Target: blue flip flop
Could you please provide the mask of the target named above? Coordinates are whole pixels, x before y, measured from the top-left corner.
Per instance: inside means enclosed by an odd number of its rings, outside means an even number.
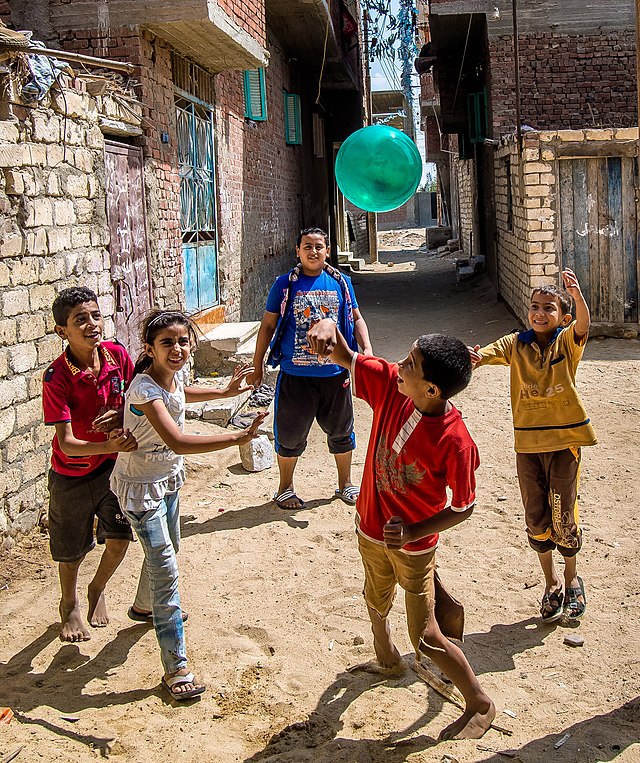
[[[343,490],[336,489],[335,496],[340,498],[344,502],[349,505],[355,505],[358,496],[360,491],[359,487],[353,485],[345,486]]]

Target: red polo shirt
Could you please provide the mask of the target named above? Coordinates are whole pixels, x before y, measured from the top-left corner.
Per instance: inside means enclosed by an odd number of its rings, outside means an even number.
[[[43,376],[43,399],[44,421],[46,425],[54,425],[58,423],[71,422],[73,434],[79,439],[91,442],[105,442],[107,434],[91,431],[92,422],[104,408],[122,408],[124,403],[124,393],[133,375],[133,364],[125,348],[121,344],[103,341],[100,346],[101,368],[97,377],[87,371],[81,371],[70,358],[67,349],[49,367]],[[116,454],[106,454],[82,456],[67,456],[62,452],[56,433],[52,442],[53,448],[51,466],[54,471],[67,476],[83,476],[93,471],[106,460],[115,459]]]

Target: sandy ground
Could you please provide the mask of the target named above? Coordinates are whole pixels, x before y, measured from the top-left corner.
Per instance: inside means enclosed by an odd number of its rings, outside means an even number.
[[[249,475],[240,466],[237,449],[189,458],[189,480],[182,492],[181,591],[189,619],[186,636],[193,667],[210,687],[203,699],[188,706],[171,705],[159,688],[161,669],[153,630],[126,619],[142,556],[135,543],[107,591],[112,622],[83,644],[61,644],[56,635],[57,580],[44,537],[35,533],[0,559],[0,705],[14,708],[15,721],[0,728],[0,760],[22,747],[15,761],[158,761],[324,763],[481,763],[563,761],[569,763],[640,762],[640,668],[638,662],[640,597],[638,484],[640,480],[638,457],[640,401],[637,391],[640,357],[638,341],[591,340],[580,373],[580,389],[601,441],[585,453],[581,499],[586,542],[578,567],[587,584],[588,612],[576,631],[586,640],[581,649],[562,645],[568,627],[541,625],[537,615],[542,586],[536,560],[526,543],[512,448],[506,369],[481,369],[457,401],[480,448],[479,499],[472,519],[444,535],[439,552],[440,575],[467,607],[465,653],[499,709],[496,723],[513,731],[511,736],[492,730],[481,740],[437,743],[438,732],[459,713],[410,670],[406,678],[389,680],[345,672],[348,666],[373,657],[367,617],[361,597],[361,572],[353,530],[354,510],[332,498],[337,478],[318,429],[297,472],[297,489],[307,502],[307,510],[285,513],[269,502],[276,483],[276,469]],[[381,252],[382,266],[353,278],[378,353],[397,360],[420,332],[443,331],[482,344],[516,327],[516,321],[494,298],[485,279],[455,285],[453,261],[409,250]],[[358,401],[355,476],[361,475],[370,419],[367,407]],[[391,616],[398,647],[410,659],[401,596]],[[84,590],[99,557],[97,550],[89,556],[80,575]]]

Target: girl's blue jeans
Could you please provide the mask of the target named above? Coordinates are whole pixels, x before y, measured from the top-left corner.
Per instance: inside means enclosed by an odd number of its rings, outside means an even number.
[[[180,540],[178,492],[166,494],[153,510],[142,512],[125,512],[142,545],[145,557],[142,568],[134,607],[143,611],[152,610],[154,627],[161,651],[161,658],[166,674],[172,674],[187,666],[186,650],[181,606],[178,588],[178,569],[176,556]]]

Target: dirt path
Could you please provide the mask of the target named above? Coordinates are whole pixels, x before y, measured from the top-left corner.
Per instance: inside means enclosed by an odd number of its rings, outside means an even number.
[[[189,479],[182,493],[181,591],[190,619],[186,629],[192,665],[210,688],[202,700],[189,707],[169,705],[159,690],[160,666],[154,631],[126,619],[139,567],[140,547],[134,544],[108,593],[112,622],[82,645],[60,644],[56,625],[57,581],[43,537],[34,535],[0,559],[0,705],[12,706],[17,719],[0,728],[0,758],[24,745],[16,761],[83,761],[107,758],[117,761],[227,763],[265,761],[284,763],[499,763],[509,759],[498,752],[511,749],[520,762],[640,763],[639,568],[640,520],[636,497],[640,476],[639,342],[631,340],[590,341],[580,375],[580,389],[601,441],[585,453],[581,502],[586,541],[580,567],[588,588],[589,608],[578,629],[586,644],[576,650],[562,644],[568,628],[541,625],[536,616],[542,588],[535,558],[526,545],[512,449],[506,369],[482,369],[457,401],[480,448],[479,501],[472,519],[444,535],[439,553],[440,570],[449,587],[465,602],[467,612],[465,653],[499,708],[497,723],[514,731],[510,737],[491,730],[482,741],[435,743],[439,730],[459,713],[411,672],[402,680],[380,680],[346,672],[346,667],[373,656],[361,593],[361,570],[353,535],[353,509],[332,499],[336,474],[318,430],[298,468],[297,486],[309,507],[298,513],[281,512],[269,502],[276,482],[275,470],[246,475],[235,450],[189,458]],[[486,280],[455,286],[453,262],[409,251],[381,253],[382,267],[353,277],[377,353],[398,359],[421,332],[440,331],[456,334],[469,343],[483,343],[516,327],[516,320],[493,299]],[[357,403],[356,475],[361,474],[370,417],[366,405]],[[410,654],[400,598],[392,616],[399,650]],[[85,586],[99,555],[92,553],[81,575]]]

